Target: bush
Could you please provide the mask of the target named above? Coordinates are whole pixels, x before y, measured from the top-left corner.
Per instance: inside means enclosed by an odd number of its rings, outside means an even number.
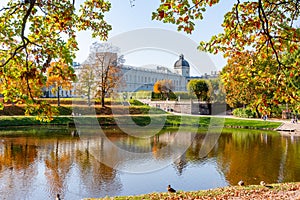
[[[237,108],[233,110],[232,114],[237,117],[248,118],[254,118],[256,117],[256,113],[251,110],[252,109],[246,108]]]
[[[151,95],[152,91],[139,91],[135,92],[129,92],[127,93],[127,97],[129,97],[135,99],[146,99],[151,97]]]
[[[134,99],[130,99],[129,102],[132,106],[141,106],[145,105],[145,104],[139,101]]]
[[[176,94],[177,98],[180,97],[180,99],[197,99],[196,95],[194,94],[190,94],[187,92],[175,92],[175,96]]]

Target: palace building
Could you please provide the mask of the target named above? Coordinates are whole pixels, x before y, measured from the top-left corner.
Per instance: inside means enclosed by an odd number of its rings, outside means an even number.
[[[126,66],[122,66],[123,78],[125,81],[125,87],[118,90],[128,92],[133,92],[142,90],[147,91],[152,90],[155,83],[159,80],[171,80],[174,87],[174,91],[186,91],[186,87],[187,81],[190,76],[190,68],[189,63],[185,60],[183,55],[180,55],[180,59],[175,62],[174,67],[174,73],[169,68],[161,66],[157,66],[151,69],[147,68],[140,67]]]
[[[186,86],[189,80],[194,79],[205,79],[214,77],[218,76],[216,72],[214,72],[210,75],[204,74],[206,75],[195,77],[190,77],[190,66],[187,60],[184,59],[184,55],[181,54],[178,60],[174,63],[173,70],[169,68],[162,66],[156,66],[151,68],[145,67],[138,67],[126,65],[121,65],[122,75],[122,81],[124,81],[124,84],[118,88],[118,92],[125,92],[148,91],[153,91],[154,84],[159,80],[171,80],[174,87],[174,91],[187,91]],[[62,90],[59,91],[61,97],[75,97],[76,95],[74,88],[68,91]],[[77,63],[74,63],[74,67],[76,74],[80,74],[81,65]],[[54,95],[51,91],[51,88],[47,88],[47,97],[57,97],[57,91]]]

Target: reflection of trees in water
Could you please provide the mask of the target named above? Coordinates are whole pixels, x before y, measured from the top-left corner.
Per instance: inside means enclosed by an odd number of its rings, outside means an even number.
[[[220,137],[218,135],[214,135],[212,134],[208,136],[205,134],[196,134],[194,138],[194,140],[190,146],[187,150],[186,155],[188,161],[191,162],[201,162],[209,158],[217,156],[217,155],[214,151],[214,150],[216,147],[206,155],[204,155],[200,152],[206,151],[205,149],[212,145],[214,145],[216,140],[216,137]],[[203,142],[205,138],[207,143],[203,143]]]
[[[242,178],[246,184],[258,184],[262,180],[271,183],[281,181],[285,182],[292,181],[299,181],[299,179],[295,180],[295,177],[300,177],[300,144],[300,138],[296,141],[292,142],[291,138],[281,137],[275,133],[267,133],[259,131],[239,130],[234,130],[231,132],[222,134],[218,142],[204,159],[200,153],[201,148],[205,148],[205,144],[202,143],[206,134],[197,134],[194,138],[193,142],[184,155],[184,161],[188,163],[195,163],[199,164],[207,162],[208,159],[213,158],[217,160],[217,164],[220,171],[231,185],[236,185]],[[178,172],[182,171],[183,165],[182,158],[176,162]],[[214,143],[215,139],[213,136],[205,142],[213,141]]]
[[[68,190],[73,190],[73,188],[68,189],[70,179],[70,175],[77,175],[75,171],[79,168],[80,178],[76,179],[81,183],[85,183],[84,189],[88,191],[88,194],[93,194],[98,196],[104,192],[111,194],[113,190],[117,194],[121,185],[116,175],[116,171],[104,165],[91,156],[88,150],[88,143],[80,140],[69,137],[57,138],[46,138],[48,139],[20,137],[16,139],[5,139],[3,143],[0,143],[0,182],[2,183],[0,188],[1,198],[12,199],[22,199],[34,192],[33,184],[36,180],[38,173],[37,165],[43,161],[45,168],[44,175],[47,181],[43,186],[47,191],[53,200],[58,192],[64,199],[64,193]]]
[[[89,140],[85,140],[84,143],[86,143],[85,149],[84,151],[80,150],[76,150],[75,155],[75,161],[78,166],[80,174],[80,178],[90,196],[97,196],[105,194],[113,195],[113,193],[118,194],[122,187],[120,181],[117,176],[117,171],[114,169],[105,165],[98,160],[90,153],[89,148]],[[109,154],[109,152],[106,153]]]
[[[220,168],[223,172],[227,180],[232,185],[236,185],[241,178],[247,184],[258,184],[262,180],[269,183],[273,183],[278,181],[280,164],[282,163],[281,156],[283,150],[281,146],[281,140],[277,135],[260,132],[250,131],[234,132],[231,134],[223,134],[219,144],[217,161]]]
[[[116,150],[104,142],[103,137],[76,138],[68,136],[53,138],[49,136],[45,138],[31,137],[4,138],[0,146],[0,186],[1,197],[8,199],[24,198],[31,195],[32,187],[31,183],[37,179],[38,173],[37,167],[39,163],[45,165],[45,171],[44,175],[47,179],[47,185],[43,186],[52,198],[59,192],[64,198],[64,192],[74,188],[68,188],[70,182],[69,176],[80,174],[76,179],[85,193],[93,196],[114,195],[118,195],[123,187],[117,171],[99,162],[104,157],[112,166],[132,163],[132,161],[122,155],[118,154]],[[129,149],[135,149],[139,152],[150,151],[149,155],[155,160],[170,159],[170,155],[174,161],[173,165],[178,175],[182,175],[187,166],[191,163],[199,165],[213,159],[217,161],[218,167],[230,184],[235,185],[242,178],[246,184],[258,184],[262,179],[266,182],[289,181],[299,181],[294,177],[300,177],[300,150],[299,139],[295,139],[291,143],[291,138],[255,131],[238,131],[222,134],[213,150],[205,157],[200,154],[201,148],[205,148],[204,139],[206,134],[193,134],[189,132],[183,132],[175,139],[176,132],[168,131],[140,141],[136,139],[117,132],[111,133],[108,137],[112,143],[124,144],[122,147],[137,146]],[[166,147],[174,141],[174,147],[181,148],[181,144],[187,144],[192,142],[188,149],[182,155],[172,154],[172,149]],[[216,141],[213,134],[205,140],[209,144]],[[164,147],[166,151],[161,151]]]
[[[298,181],[300,180],[295,180],[295,177],[300,177],[300,170],[288,170],[289,169],[293,169],[296,167],[298,168],[296,169],[300,169],[300,162],[299,164],[300,158],[300,147],[299,142],[300,144],[300,138],[298,137],[295,138],[291,137],[282,137],[281,140],[281,145],[282,151],[281,158],[281,162],[278,180],[282,182],[294,181]],[[294,162],[297,161],[299,162]]]
[[[14,188],[24,188],[21,190],[18,193],[19,198],[24,198],[32,192],[28,189],[31,186],[27,183],[31,183],[37,174],[37,169],[34,163],[36,159],[37,155],[37,146],[33,144],[29,144],[26,138],[19,138],[15,139],[6,140],[0,147],[0,171],[1,169],[0,183],[2,183],[0,189],[1,199],[15,199],[14,192]]]
[[[186,159],[186,153],[184,153],[184,154],[180,156],[177,160],[174,161],[174,167],[175,167],[177,172],[179,176],[182,175],[184,169],[187,167],[187,163],[188,163]]]
[[[64,142],[60,142],[58,138],[56,142],[48,146],[50,150],[45,156],[44,161],[45,159],[45,175],[49,184],[47,185],[51,188],[49,188],[49,192],[54,196],[57,194],[61,194],[63,193],[63,189],[66,188],[67,183],[65,183],[65,179],[67,176],[72,164],[72,157],[71,153],[68,149],[62,148],[65,147]]]

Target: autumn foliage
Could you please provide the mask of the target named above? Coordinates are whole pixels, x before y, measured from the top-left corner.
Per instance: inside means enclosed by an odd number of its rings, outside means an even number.
[[[93,37],[100,37],[100,39],[106,39],[111,26],[104,21],[104,13],[110,10],[110,2],[103,0],[86,0],[78,2],[69,0],[65,1],[43,0],[17,1],[9,0],[7,4],[0,8],[0,38],[1,42],[0,53],[0,91],[4,96],[4,100],[28,105],[27,114],[37,114],[47,117],[53,113],[48,110],[52,107],[45,102],[36,101],[36,98],[40,96],[42,92],[42,87],[51,82],[58,82],[62,83],[73,77],[71,68],[75,57],[75,53],[78,49],[76,38],[77,31],[90,29]],[[47,76],[47,71],[51,68],[53,76]]]
[[[286,1],[275,0],[271,1],[258,0],[254,1],[241,1],[237,0],[232,5],[232,9],[225,14],[222,25],[223,31],[219,34],[213,35],[209,41],[200,41],[199,50],[205,51],[213,54],[222,53],[227,60],[227,64],[223,70],[222,75],[222,79],[227,96],[226,97],[228,103],[232,106],[239,104],[248,104],[251,108],[263,113],[270,112],[271,107],[280,104],[290,104],[296,110],[300,108],[300,55],[300,36],[299,19],[300,17],[298,0]],[[159,20],[168,23],[172,23],[177,25],[178,29],[190,33],[195,29],[195,21],[202,19],[207,8],[221,3],[217,0],[193,1],[180,1],[162,0],[160,5],[156,12],[153,13],[153,19]]]
[[[173,91],[174,87],[172,81],[173,80],[159,80],[154,84],[153,91],[154,93],[161,94],[162,96],[162,98],[169,98],[170,93]]]

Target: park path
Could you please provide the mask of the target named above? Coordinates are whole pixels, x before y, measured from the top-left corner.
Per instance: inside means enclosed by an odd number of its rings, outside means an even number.
[[[284,122],[283,122],[281,126],[276,129],[278,131],[294,132],[295,134],[299,134],[300,136],[300,123]]]

